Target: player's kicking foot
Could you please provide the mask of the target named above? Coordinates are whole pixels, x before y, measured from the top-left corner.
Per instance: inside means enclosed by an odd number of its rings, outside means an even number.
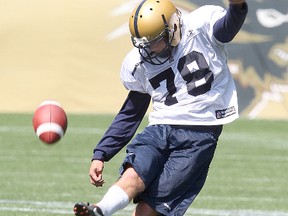
[[[104,216],[100,208],[95,205],[89,205],[89,203],[85,203],[81,202],[80,203],[76,203],[74,206],[74,212],[76,216]]]

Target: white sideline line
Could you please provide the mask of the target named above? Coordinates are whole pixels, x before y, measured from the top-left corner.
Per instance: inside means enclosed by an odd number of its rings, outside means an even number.
[[[10,212],[41,212],[56,214],[72,214],[73,212],[72,210],[68,211],[69,210],[47,209],[46,208],[40,209],[27,208],[11,207],[0,207],[0,213],[1,211]]]
[[[19,200],[0,200],[0,211],[11,212],[44,212],[54,214],[66,214],[73,215],[73,207],[74,203],[66,202],[59,202],[55,201],[51,202],[47,202]],[[188,216],[198,215],[207,216],[288,216],[288,212],[274,211],[248,210],[250,209],[228,210],[205,209],[189,208],[185,215]],[[117,212],[116,215],[123,215],[123,214],[127,215],[128,212],[130,215],[135,206],[131,204],[121,211]]]
[[[75,203],[69,202],[52,201],[48,202],[40,201],[20,200],[10,200],[0,199],[0,205],[3,204],[11,204],[16,205],[14,204],[24,205],[28,205],[49,207],[61,207],[65,208],[65,207],[73,205]]]

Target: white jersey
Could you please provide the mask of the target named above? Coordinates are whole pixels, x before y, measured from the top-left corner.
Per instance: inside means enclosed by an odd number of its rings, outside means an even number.
[[[153,110],[149,116],[149,125],[159,124],[182,125],[218,125],[228,123],[238,118],[238,108],[236,88],[231,74],[227,65],[227,56],[225,44],[219,42],[213,35],[213,26],[216,21],[225,15],[226,11],[222,8],[218,6],[203,6],[183,18],[182,37],[181,42],[172,50],[172,59],[161,65],[153,65],[145,61],[141,63],[141,57],[136,47],[129,52],[123,62],[121,70],[121,79],[125,87],[129,90],[150,94],[153,102]]]

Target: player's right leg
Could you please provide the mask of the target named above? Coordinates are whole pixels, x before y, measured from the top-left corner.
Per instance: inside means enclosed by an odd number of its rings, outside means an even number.
[[[133,142],[128,145],[128,152],[121,168],[120,177],[116,183],[111,187],[109,189],[100,202],[95,204],[100,208],[104,216],[109,216],[121,209],[125,208],[129,203],[133,199],[140,193],[144,191],[145,185],[149,185],[159,174],[159,170],[163,169],[163,165],[166,160],[166,156],[161,153],[155,146],[155,137],[157,136],[159,142],[163,140],[162,136],[156,132],[155,136],[154,136],[150,135],[155,133],[155,127],[147,127],[143,133],[137,135]],[[145,211],[142,216],[146,216]],[[91,214],[87,216],[95,216]],[[138,211],[142,208],[138,208]],[[148,213],[147,216],[151,216]]]
[[[126,167],[124,172],[118,181],[112,186],[109,189],[101,200],[101,201],[94,205],[89,205],[82,203],[76,203],[74,207],[74,212],[76,216],[109,216],[122,209],[125,208],[134,197],[145,189],[145,185],[134,169],[130,164],[126,164]]]
[[[74,206],[74,212],[76,216],[103,216],[103,214],[101,210],[101,209],[94,205],[89,205],[89,203],[86,203],[86,204],[82,202],[78,203],[77,202]]]

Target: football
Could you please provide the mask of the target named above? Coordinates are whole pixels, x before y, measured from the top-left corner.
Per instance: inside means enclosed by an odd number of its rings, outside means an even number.
[[[66,131],[68,123],[66,114],[64,110],[61,105],[57,102],[53,100],[44,100],[38,107],[35,111],[32,120],[33,126],[35,133],[39,139],[43,142],[47,144],[51,144],[55,143],[61,139],[64,135]]]

